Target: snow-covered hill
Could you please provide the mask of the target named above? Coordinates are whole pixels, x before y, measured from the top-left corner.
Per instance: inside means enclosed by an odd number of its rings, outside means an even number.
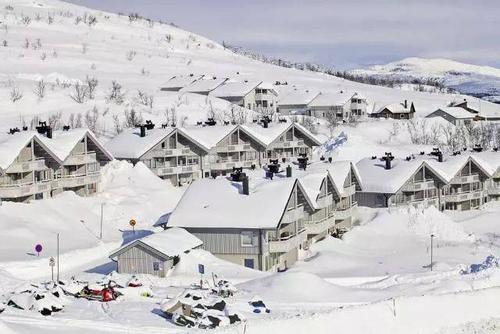
[[[450,88],[464,94],[468,94],[484,98],[491,101],[500,102],[500,69],[492,67],[467,64],[447,59],[428,59],[412,57],[384,65],[375,65],[365,69],[354,70],[352,73],[360,75],[406,80],[410,82],[414,79],[426,80],[431,79],[441,83],[446,87]]]
[[[324,74],[284,68],[260,62],[234,53],[217,43],[196,34],[165,24],[98,11],[55,0],[0,0],[0,132],[4,133],[10,127],[28,124],[36,115],[42,119],[55,118],[60,114],[62,123],[71,123],[70,119],[98,118],[96,129],[98,135],[114,136],[117,125],[121,127],[126,111],[134,110],[158,123],[164,122],[166,110],[175,111],[179,120],[190,123],[205,119],[207,111],[215,109],[222,113],[230,108],[229,104],[222,100],[195,95],[160,92],[158,87],[174,75],[193,73],[271,82],[286,81],[290,90],[294,86],[325,92],[341,90],[354,90],[366,96],[371,104],[393,103],[406,99],[416,102],[418,114],[425,115],[459,97],[444,94],[413,92],[361,84]],[[75,83],[83,81],[88,77],[96,79],[98,83],[94,97],[78,103],[70,97],[75,94]],[[123,102],[109,101],[108,96],[113,80],[122,86]],[[141,104],[137,97],[139,90],[155,98],[152,107]],[[34,92],[40,79],[47,83],[43,99]],[[14,101],[16,95],[23,97]]]

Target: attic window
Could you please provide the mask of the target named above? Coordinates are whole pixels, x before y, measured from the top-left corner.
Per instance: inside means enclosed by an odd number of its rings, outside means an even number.
[[[29,148],[31,148],[31,142],[29,142],[26,147]]]
[[[256,245],[256,241],[258,241],[254,239],[254,233],[251,231],[242,231],[241,234],[241,246],[246,247],[251,247]]]

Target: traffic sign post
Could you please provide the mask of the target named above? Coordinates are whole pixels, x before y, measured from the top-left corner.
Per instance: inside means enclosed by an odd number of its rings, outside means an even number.
[[[200,288],[203,289],[203,274],[205,273],[205,269],[203,264],[198,264],[198,270],[200,274]]]
[[[49,260],[49,265],[51,269],[51,274],[52,282],[54,282],[54,272],[55,260],[52,256]]]
[[[132,228],[133,230],[134,235],[135,233],[135,229],[136,221],[133,219],[132,218],[129,222],[129,224]]]
[[[35,251],[37,252],[37,256],[40,256],[38,255],[42,252],[43,248],[41,244],[37,244],[35,247]]]

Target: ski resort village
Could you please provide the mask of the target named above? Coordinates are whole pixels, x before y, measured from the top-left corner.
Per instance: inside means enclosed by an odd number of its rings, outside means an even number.
[[[367,70],[335,71],[310,63],[299,63],[266,57],[214,41],[167,23],[134,13],[109,13],[57,0],[0,0],[0,317],[0,333],[187,333],[208,331],[226,333],[500,333],[500,105],[493,89],[486,95],[429,76],[455,70],[477,80],[500,81],[500,69],[459,63],[417,58]],[[409,75],[395,77],[396,67]]]

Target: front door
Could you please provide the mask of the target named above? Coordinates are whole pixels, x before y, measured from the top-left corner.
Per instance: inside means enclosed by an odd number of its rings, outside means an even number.
[[[244,266],[248,268],[254,269],[254,259],[244,259]]]

